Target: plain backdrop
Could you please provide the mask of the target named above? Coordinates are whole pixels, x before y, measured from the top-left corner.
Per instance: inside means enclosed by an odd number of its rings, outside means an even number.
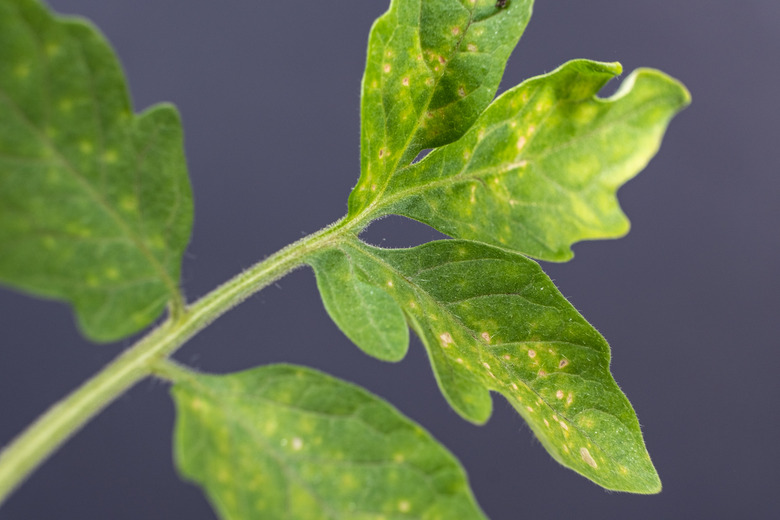
[[[780,237],[779,117],[780,3],[776,0],[655,0],[539,0],[530,24],[504,75],[502,90],[575,58],[622,61],[626,71],[641,66],[657,67],[682,80],[693,94],[693,104],[673,121],[660,152],[643,173],[620,191],[620,200],[634,227],[626,239],[579,244],[572,263],[543,265],[567,297],[606,336],[613,348],[612,372],[635,407],[665,488],[659,496],[608,493],[554,462],[503,398],[496,397],[493,417],[485,427],[470,426],[451,411],[439,393],[419,341],[414,340],[407,358],[399,364],[381,363],[362,354],[331,324],[322,307],[311,271],[302,268],[230,312],[176,354],[178,359],[205,371],[227,372],[280,361],[306,364],[367,387],[422,424],[458,456],[466,468],[480,504],[491,519],[777,519],[780,478],[778,352]],[[183,265],[183,287],[191,300],[288,243],[341,217],[359,172],[359,87],[369,26],[387,7],[388,0],[297,1],[51,0],[57,10],[94,19],[113,43],[126,69],[138,111],[158,101],[173,101],[182,111],[196,210],[194,233]],[[167,384],[147,379],[113,404],[51,459],[0,510],[1,520],[161,519],[214,520],[214,515],[198,488],[179,481],[171,462],[170,439],[174,417]],[[0,291],[0,444],[4,444],[45,409],[99,369],[131,343],[96,346],[79,337],[67,306]],[[413,245],[438,236],[420,224],[392,217],[373,225],[364,236],[371,242],[391,246]]]

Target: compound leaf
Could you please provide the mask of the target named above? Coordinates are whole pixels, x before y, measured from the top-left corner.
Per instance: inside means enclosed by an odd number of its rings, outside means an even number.
[[[514,0],[501,7],[493,0],[393,0],[387,13],[378,19],[371,30],[366,68],[362,86],[361,159],[361,177],[350,197],[350,216],[357,214],[376,199],[397,169],[407,165],[424,149],[439,146],[456,140],[469,128],[495,95],[508,57],[525,29],[531,14],[532,0]]]
[[[352,270],[362,273],[363,281],[388,294],[403,308],[409,323],[425,344],[438,384],[451,406],[463,417],[475,423],[484,423],[491,414],[490,390],[501,393],[523,417],[554,459],[609,489],[649,494],[660,491],[660,482],[646,450],[635,413],[609,372],[610,349],[606,341],[565,299],[535,261],[513,252],[480,243],[460,240],[439,241],[409,249],[390,250],[375,248],[355,240],[341,244],[342,257],[353,264]]]
[[[192,375],[179,380],[172,389],[178,412],[175,434],[175,459],[184,477],[202,485],[220,516],[227,520],[251,520],[262,518],[284,520],[413,518],[429,520],[484,519],[470,492],[464,472],[454,457],[428,434],[382,400],[353,385],[304,367],[272,365],[225,376]]]
[[[118,339],[139,330],[159,316],[168,301],[180,299],[178,287],[181,257],[188,241],[192,222],[192,200],[183,151],[181,125],[175,108],[159,105],[136,117],[132,112],[123,74],[112,50],[97,30],[84,21],[54,17],[36,0],[7,0],[0,3],[0,241],[0,282],[39,295],[72,302],[83,332],[92,339],[105,341]]]
[[[575,60],[549,74],[531,79],[499,97],[459,141],[431,152],[425,159],[404,169],[392,177],[376,208],[379,214],[396,213],[424,222],[452,237],[477,240],[513,249],[537,258],[552,261],[564,261],[572,258],[571,244],[580,240],[623,236],[630,226],[616,199],[616,189],[639,172],[655,154],[670,119],[690,102],[688,93],[680,83],[655,70],[642,69],[630,74],[616,94],[604,100],[595,96],[602,86],[621,71],[620,64]]]

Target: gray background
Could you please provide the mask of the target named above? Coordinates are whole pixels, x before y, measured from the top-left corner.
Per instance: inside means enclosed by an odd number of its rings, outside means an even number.
[[[496,397],[494,416],[485,428],[468,425],[446,406],[436,387],[421,346],[415,339],[407,359],[393,366],[366,357],[343,337],[323,311],[310,270],[299,270],[226,315],[177,354],[178,359],[208,371],[225,372],[278,361],[305,363],[369,388],[424,425],[464,462],[481,505],[493,520],[523,518],[712,519],[776,517],[778,509],[778,360],[777,321],[779,280],[778,86],[780,82],[780,3],[775,0],[663,0],[657,1],[539,0],[530,25],[506,72],[502,90],[575,57],[621,61],[627,71],[639,66],[655,66],[685,81],[695,102],[673,122],[660,153],[645,172],[619,192],[634,229],[625,240],[579,244],[573,263],[545,266],[565,295],[612,342],[614,375],[635,406],[664,485],[661,495],[647,497],[608,493],[553,462],[506,402]],[[295,1],[52,0],[56,10],[92,17],[115,45],[127,71],[138,110],[163,99],[177,103],[183,115],[196,207],[194,235],[184,262],[184,287],[191,300],[282,246],[343,216],[348,192],[358,177],[359,85],[369,24],[386,9],[387,0]],[[34,475],[0,510],[1,519],[214,519],[197,488],[179,482],[169,459],[173,409],[164,383],[147,380],[112,405]],[[7,441],[53,402],[103,366],[130,343],[94,347],[78,336],[67,307],[4,291],[0,295],[0,445]],[[374,224],[365,236],[372,242],[395,246],[416,244],[436,236],[422,225],[395,218]]]

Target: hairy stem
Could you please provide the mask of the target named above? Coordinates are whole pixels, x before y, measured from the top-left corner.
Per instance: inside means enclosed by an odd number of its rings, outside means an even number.
[[[171,315],[167,321],[137,342],[96,375],[52,407],[0,452],[0,504],[44,461],[87,422],[114,400],[140,380],[152,374],[157,366],[198,332],[251,295],[269,285],[302,264],[309,254],[332,246],[351,233],[355,225],[342,220],[331,226],[295,242],[223,284],[193,304]]]

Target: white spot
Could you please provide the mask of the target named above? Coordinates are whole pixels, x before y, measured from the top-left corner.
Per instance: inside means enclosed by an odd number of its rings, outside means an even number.
[[[557,400],[558,399],[563,399],[564,395],[564,392],[562,390],[558,390],[556,393]]]
[[[549,428],[550,426],[550,424],[547,419],[543,419],[544,424]]]
[[[391,65],[389,64],[385,64],[384,63],[383,70],[385,73],[389,73],[391,70]]]
[[[587,448],[583,447],[579,451],[582,459],[589,465],[594,468],[597,468],[598,466],[596,462],[592,456]]]
[[[440,338],[443,346],[446,347],[450,344],[454,343],[454,341],[450,333],[446,332],[440,335]]]
[[[485,368],[489,370],[491,368],[489,364],[485,362],[484,361],[483,365]]]
[[[526,141],[527,141],[525,136],[520,136],[518,139],[517,143],[516,145],[518,150],[522,150],[526,143]]]
[[[537,355],[536,354],[535,350],[531,349],[529,349],[527,353],[529,357],[529,358],[533,358]]]
[[[402,82],[403,86],[407,86],[407,88],[410,84],[410,81],[408,77],[404,77],[402,80]]]
[[[490,335],[488,332],[484,332],[480,334],[482,338],[485,342],[489,343],[491,339]]]
[[[459,364],[463,364],[464,362],[462,358],[457,358],[456,360]]]
[[[504,355],[503,357],[506,361],[510,361],[511,360],[511,356],[508,354]]]
[[[570,430],[569,429],[567,425],[564,421],[560,421],[559,423],[563,430],[564,429],[566,431]]]
[[[467,46],[467,50],[470,52],[477,52],[478,49],[476,45],[472,43],[469,43]]]
[[[566,402],[567,405],[571,405],[573,401],[573,393],[571,392],[569,392]]]
[[[529,406],[526,406],[526,409],[530,412],[534,412],[534,411],[533,407]]]
[[[393,287],[393,283],[390,279],[387,283],[388,288],[389,287]]]
[[[516,383],[512,383],[511,386],[514,390],[518,390],[519,389]]]
[[[297,437],[294,437],[291,442],[291,446],[294,451],[300,451],[303,446],[303,440]]]

